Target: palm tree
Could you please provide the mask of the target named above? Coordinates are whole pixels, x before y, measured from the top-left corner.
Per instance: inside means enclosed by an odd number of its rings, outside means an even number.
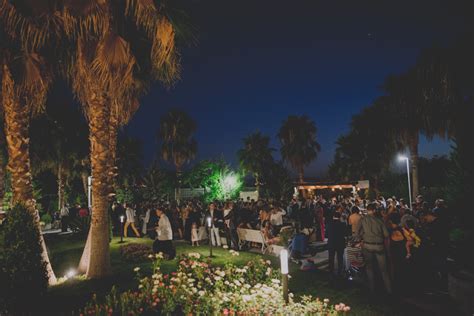
[[[315,123],[307,115],[299,116],[290,115],[283,123],[279,131],[278,135],[281,145],[281,149],[280,149],[283,160],[289,163],[298,172],[300,184],[304,182],[304,167],[310,164],[316,157],[321,148],[316,139],[317,129]]]
[[[448,67],[441,50],[436,48],[423,52],[420,56],[415,66],[407,72],[398,76],[389,76],[386,80],[384,86],[390,100],[387,104],[387,113],[395,123],[391,128],[394,136],[398,138],[398,141],[409,149],[410,155],[413,194],[415,198],[419,193],[418,164],[418,149],[420,133],[430,140],[435,136],[446,137],[451,125],[449,110],[449,92]]]
[[[108,208],[111,185],[114,173],[117,127],[128,120],[138,107],[137,94],[138,80],[151,77],[170,84],[179,77],[179,60],[175,47],[175,28],[166,15],[163,6],[157,7],[152,1],[140,0],[129,0],[124,2],[106,1],[97,2],[91,0],[82,2],[74,7],[66,7],[64,17],[66,33],[75,41],[76,51],[73,66],[69,71],[74,92],[83,106],[89,124],[91,151],[93,210],[90,231],[79,267],[89,278],[101,278],[110,272],[108,224]]]
[[[197,152],[197,143],[193,136],[197,127],[196,122],[184,111],[173,109],[163,116],[160,122],[158,137],[162,143],[161,150],[161,157],[166,161],[173,163],[176,168],[176,172],[179,179],[182,172],[182,167],[194,158]]]
[[[242,169],[253,174],[258,192],[262,183],[262,177],[266,168],[268,168],[270,164],[273,164],[273,158],[272,153],[274,149],[269,147],[270,145],[270,137],[263,135],[259,132],[255,132],[243,139],[244,147],[238,151],[237,155]]]
[[[2,96],[9,153],[9,168],[12,172],[14,191],[14,201],[25,201],[32,211],[31,175],[28,148],[28,120],[31,109],[43,106],[50,77],[45,75],[43,59],[36,51],[44,50],[59,61],[60,73],[68,75],[75,94],[83,106],[89,124],[91,151],[91,166],[94,179],[92,187],[94,198],[91,227],[80,267],[92,278],[105,276],[110,270],[108,236],[108,197],[111,186],[111,162],[114,156],[111,150],[111,137],[117,133],[110,131],[110,125],[116,126],[115,121],[110,122],[111,115],[116,115],[118,122],[125,122],[132,115],[139,103],[130,101],[137,96],[137,81],[151,77],[170,85],[180,76],[179,57],[175,48],[175,27],[166,13],[164,4],[157,6],[149,0],[103,1],[33,2],[28,2],[27,15],[19,13],[15,5],[6,0],[0,0],[0,16],[5,33],[18,43],[21,58],[8,58],[8,54],[1,58]],[[10,69],[22,61],[22,73]],[[17,80],[17,74],[23,74],[24,80]],[[136,56],[131,50],[132,46],[137,49]],[[1,40],[1,44],[13,42]],[[45,257],[50,271],[49,260]],[[56,44],[47,47],[50,42]],[[63,47],[65,52],[61,55]]]
[[[13,195],[12,200],[13,204],[23,203],[28,210],[34,214],[34,218],[38,218],[33,192],[29,150],[29,133],[30,115],[39,113],[44,107],[46,96],[51,80],[51,72],[44,58],[36,52],[36,42],[24,42],[32,39],[28,36],[23,37],[19,42],[7,38],[7,34],[13,34],[16,23],[22,23],[22,27],[31,27],[34,34],[33,26],[27,18],[22,17],[10,3],[3,0],[0,4],[0,19],[7,15],[11,18],[5,22],[0,32],[0,61],[1,99],[4,121],[5,136],[7,141],[8,161],[7,168],[11,175],[11,179]],[[44,240],[40,233],[40,240],[43,251],[42,256],[45,261],[50,285],[54,284],[56,280],[49,258]],[[39,220],[37,226],[39,230]]]
[[[386,107],[387,97],[380,97],[370,106],[365,108],[358,114],[353,116],[351,123],[351,128],[349,133],[340,137],[336,143],[336,148],[334,160],[329,169],[330,175],[339,180],[371,180],[371,188],[373,188],[377,194],[379,191],[379,178],[389,167],[394,155],[398,148],[398,144],[394,138],[392,133],[388,127],[391,124],[389,119],[383,120],[379,119],[385,115]]]

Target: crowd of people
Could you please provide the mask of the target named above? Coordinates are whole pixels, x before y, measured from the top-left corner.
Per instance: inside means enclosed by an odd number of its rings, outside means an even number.
[[[239,200],[222,202],[216,201],[207,204],[198,199],[192,199],[184,201],[141,206],[115,203],[112,207],[112,216],[115,232],[126,237],[131,233],[137,237],[149,236],[162,246],[166,240],[165,249],[170,249],[171,240],[184,240],[193,245],[200,245],[200,230],[204,226],[212,244],[217,247],[224,246],[236,250],[239,246],[237,228],[261,230],[268,245],[279,244],[286,247],[288,238],[281,238],[281,233],[291,228],[292,236],[303,236],[306,245],[313,241],[326,241],[329,252],[329,271],[337,276],[344,276],[348,268],[346,246],[359,247],[362,254],[369,286],[375,292],[377,280],[381,280],[386,292],[390,293],[394,290],[400,290],[418,277],[424,276],[428,279],[441,279],[445,274],[445,266],[448,249],[449,218],[443,200],[438,199],[432,209],[419,195],[411,207],[403,199],[379,197],[371,201],[355,197],[342,195],[329,198],[318,196],[303,198],[294,198],[288,202],[271,200]],[[307,251],[308,247],[294,247],[293,256],[301,256]]]

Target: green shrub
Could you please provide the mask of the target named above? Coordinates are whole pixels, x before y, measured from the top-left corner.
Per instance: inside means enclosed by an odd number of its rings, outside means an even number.
[[[48,284],[48,279],[46,265],[42,258],[42,247],[40,243],[40,233],[34,219],[33,215],[22,205],[15,205],[8,213],[7,221],[3,228],[3,251],[0,257],[0,315],[3,312],[14,315],[27,313],[31,313],[36,307],[46,293]]]
[[[41,222],[45,222],[43,223],[48,224],[52,223],[52,218],[50,214],[48,213],[46,213],[41,216]]]

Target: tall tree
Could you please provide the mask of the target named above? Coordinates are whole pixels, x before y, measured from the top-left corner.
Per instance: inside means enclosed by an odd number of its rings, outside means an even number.
[[[413,196],[417,196],[419,192],[418,161],[419,152],[418,150],[420,134],[430,139],[437,135],[444,138],[448,136],[449,128],[451,124],[449,112],[450,95],[449,90],[449,68],[446,61],[445,51],[439,48],[434,48],[422,52],[414,67],[399,76],[389,76],[386,80],[384,86],[390,100],[387,104],[387,114],[393,119],[391,129],[400,142],[409,149],[412,180]]]
[[[141,0],[113,1],[104,0],[99,2],[90,0],[65,8],[64,17],[66,33],[74,40],[76,52],[72,66],[69,71],[74,92],[83,106],[89,124],[91,155],[93,207],[90,231],[79,267],[89,278],[100,278],[110,273],[108,222],[108,207],[112,184],[116,145],[117,128],[131,117],[138,107],[137,96],[143,91],[138,83],[143,79],[158,79],[168,84],[173,82],[179,75],[179,60],[175,47],[175,29],[165,11],[165,5],[158,6],[152,1]]]
[[[4,127],[7,144],[8,158],[7,168],[11,175],[12,191],[13,191],[12,204],[23,203],[37,220],[36,224],[39,230],[39,222],[33,192],[29,150],[29,128],[31,115],[39,113],[43,109],[47,93],[52,77],[50,69],[44,58],[37,53],[41,39],[32,40],[31,35],[46,34],[42,31],[37,33],[37,27],[26,17],[19,13],[13,5],[4,0],[0,4],[0,17],[2,21],[0,29],[0,59],[1,101],[4,114]],[[40,233],[40,240],[43,250],[42,257],[47,266],[49,283],[54,284],[56,280],[49,258],[43,237]],[[16,34],[17,28],[31,28],[30,34]]]
[[[299,116],[290,115],[283,123],[279,131],[278,135],[281,145],[281,149],[280,149],[283,160],[289,163],[298,172],[300,184],[304,182],[304,167],[308,165],[317,158],[317,155],[321,148],[316,139],[317,129],[316,124],[307,115]]]
[[[263,183],[263,175],[266,169],[274,162],[272,154],[274,149],[270,147],[270,137],[264,135],[259,132],[256,132],[249,135],[243,139],[244,147],[238,151],[237,155],[242,169],[252,174],[255,180],[255,184],[258,191],[260,191],[260,187]]]
[[[197,128],[196,122],[185,112],[177,109],[171,110],[161,118],[158,136],[159,140],[162,142],[161,149],[161,157],[166,161],[173,163],[176,168],[177,176],[180,177],[183,166],[194,158],[197,152],[197,143],[193,136]]]
[[[398,148],[398,144],[391,130],[387,128],[387,120],[382,120],[386,110],[387,97],[380,97],[370,106],[365,108],[358,114],[353,116],[349,133],[340,137],[336,143],[337,147],[335,153],[334,160],[329,169],[329,174],[334,178],[340,180],[370,180],[372,187],[377,194],[379,191],[379,180],[382,175],[389,167]]]

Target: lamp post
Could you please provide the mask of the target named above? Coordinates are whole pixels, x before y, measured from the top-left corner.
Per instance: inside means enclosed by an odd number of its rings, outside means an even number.
[[[122,215],[120,216],[121,228],[121,236],[120,243],[123,243],[124,227],[124,215]]]
[[[410,173],[409,159],[408,157],[403,155],[399,155],[398,158],[399,161],[406,161],[407,174],[408,182],[409,204],[410,203],[409,207],[411,210],[412,206],[412,197],[411,190]]]
[[[213,258],[214,257],[213,254],[212,249],[213,251],[212,242],[212,217],[210,216],[206,218],[207,228],[208,226],[209,244],[209,249],[210,251],[209,258]]]
[[[282,278],[283,296],[284,300],[287,305],[289,301],[288,288],[288,272],[289,274],[288,265],[288,252],[285,248],[280,251],[280,256],[281,270]]]

